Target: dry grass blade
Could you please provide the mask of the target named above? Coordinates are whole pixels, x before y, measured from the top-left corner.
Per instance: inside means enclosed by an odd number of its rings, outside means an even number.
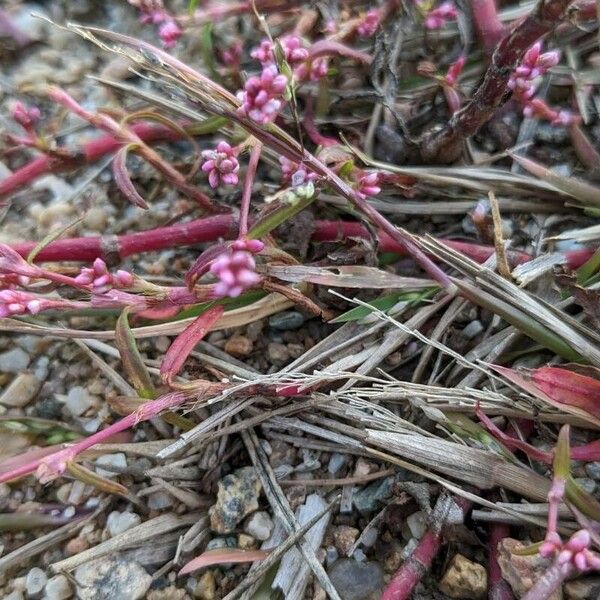
[[[292,535],[298,531],[299,526],[285,496],[278,483],[268,460],[263,451],[253,430],[242,431],[242,439],[261,480],[264,491],[276,517],[281,521],[288,534]],[[316,557],[313,549],[303,537],[298,540],[297,546],[302,555],[309,565],[320,585],[332,600],[342,600],[330,580],[321,564]]]
[[[410,459],[435,471],[482,489],[490,489],[494,487],[503,487],[536,501],[544,501],[551,486],[549,480],[524,467],[509,463],[496,454],[460,445],[443,440],[409,434],[401,434],[367,429],[367,440],[391,452]]]
[[[97,545],[84,551],[50,565],[54,572],[70,571],[82,564],[97,558],[129,548],[142,545],[167,533],[193,524],[203,515],[199,513],[191,513],[181,516],[174,514],[164,514],[144,522]]]

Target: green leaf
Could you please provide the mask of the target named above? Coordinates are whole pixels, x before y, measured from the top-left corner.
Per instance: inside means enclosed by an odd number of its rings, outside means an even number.
[[[566,499],[587,516],[596,521],[600,521],[600,504],[594,497],[579,486],[571,476],[566,479],[565,494]]]
[[[589,279],[600,269],[600,248],[577,270],[577,282],[581,284],[587,284]]]
[[[120,354],[124,369],[134,388],[142,398],[151,399],[156,398],[156,391],[154,387],[148,371],[141,357],[134,337],[131,331],[128,321],[128,310],[126,307],[117,320],[115,331],[115,341]]]
[[[235,298],[224,298],[219,300],[218,304],[224,306],[226,311],[244,307],[249,305],[266,296],[268,294],[261,290],[254,290],[241,295]],[[186,318],[198,316],[216,303],[213,301],[198,304],[182,311],[175,317],[167,321],[169,322],[179,321]]]
[[[200,41],[201,51],[204,63],[211,75],[212,79],[218,80],[219,76],[215,64],[215,55],[213,41],[213,24],[209,22],[204,24],[201,29]]]
[[[423,292],[394,292],[367,303],[374,308],[386,312],[393,308],[397,304],[402,301],[416,304],[432,296],[438,288],[426,290]],[[353,308],[332,320],[331,323],[342,323],[352,321],[358,321],[366,317],[374,311],[363,305]]]
[[[117,494],[126,497],[130,497],[127,488],[115,481],[103,477],[81,465],[78,464],[73,461],[69,461],[67,464],[67,472],[75,478],[106,493],[113,494]]]
[[[568,478],[570,474],[570,444],[569,440],[570,430],[569,425],[563,425],[560,431],[554,452],[553,469],[554,476],[564,480]]]
[[[258,218],[248,233],[248,239],[260,239],[264,237],[284,222],[290,219],[309,206],[315,198],[315,190],[311,181],[305,186],[300,186],[296,188],[291,188],[284,193],[280,195],[280,198],[271,203],[269,212]]]
[[[27,262],[32,265],[37,255],[48,245],[64,235],[71,229],[76,226],[84,220],[85,216],[84,214],[83,216],[79,217],[73,221],[64,226],[52,231],[43,238],[30,252],[27,258]]]

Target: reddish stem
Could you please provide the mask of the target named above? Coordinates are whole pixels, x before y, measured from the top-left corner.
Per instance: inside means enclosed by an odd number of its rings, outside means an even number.
[[[36,255],[36,261],[43,262],[75,261],[90,262],[97,258],[101,258],[111,265],[133,254],[215,241],[221,238],[235,239],[237,234],[237,223],[233,215],[225,214],[194,220],[186,223],[118,236],[83,237],[60,240],[50,243]],[[313,242],[331,242],[340,241],[350,237],[368,239],[370,235],[366,227],[357,222],[329,221],[316,221],[312,237]],[[480,263],[484,262],[496,251],[493,247],[458,241],[442,239],[444,243]],[[406,255],[405,248],[384,232],[379,232],[379,246],[382,252],[391,252]],[[10,246],[25,258],[36,245],[36,242],[21,242]],[[531,256],[522,252],[512,252],[507,256],[515,264],[520,264],[531,260]]]
[[[421,539],[413,552],[396,573],[384,591],[381,600],[408,600],[417,584],[430,568],[434,559],[444,543],[441,527],[430,528]],[[464,498],[453,497],[454,501],[460,509],[464,518],[470,509],[472,503]]]
[[[505,28],[498,17],[497,9],[495,0],[470,0],[470,4],[474,27],[480,42],[482,45],[486,54],[491,54],[498,43],[504,34]]]
[[[503,579],[501,570],[498,561],[498,547],[501,541],[509,536],[509,526],[503,523],[494,522],[490,524],[489,531],[489,549],[488,572],[488,600],[514,600],[514,596],[508,583]]]
[[[0,182],[0,199],[24,187],[41,176],[50,173],[56,173],[67,170],[71,170],[81,165],[94,163],[103,156],[116,151],[123,145],[122,141],[111,135],[107,135],[90,141],[79,148],[59,154],[39,156],[17,170]],[[165,140],[176,141],[182,138],[180,134],[164,126],[151,125],[147,123],[136,123],[129,128],[142,140],[147,143],[151,143]]]

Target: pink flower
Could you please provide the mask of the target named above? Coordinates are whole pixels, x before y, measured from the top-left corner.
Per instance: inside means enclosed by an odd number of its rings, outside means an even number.
[[[4,318],[26,314],[35,315],[45,310],[53,309],[58,309],[77,308],[83,305],[78,302],[72,302],[68,300],[58,299],[49,299],[26,292],[14,290],[2,290],[0,293],[0,318]]]
[[[11,117],[26,130],[31,131],[36,122],[41,118],[41,113],[38,107],[34,106],[29,107],[17,100],[11,107]]]
[[[279,156],[279,160],[283,176],[284,182],[291,182],[292,186],[296,187],[297,186],[302,185],[308,181],[316,181],[319,177],[315,172],[310,172],[301,165],[290,160],[283,156]]]
[[[380,193],[381,189],[378,184],[379,184],[379,174],[376,172],[369,173],[365,173],[361,175],[358,181],[357,192],[363,199],[369,196],[375,196]]]
[[[466,60],[465,56],[461,55],[455,62],[451,64],[445,76],[445,80],[448,85],[453,86],[455,85],[464,67]]]
[[[238,92],[237,96],[242,104],[237,112],[240,117],[248,117],[257,123],[265,125],[274,121],[283,104],[282,95],[287,85],[287,77],[278,73],[276,65],[271,65],[264,68],[260,76],[250,77],[246,83],[243,91]]]
[[[231,67],[239,65],[242,52],[242,43],[240,40],[236,40],[232,45],[225,49],[221,53],[221,59],[224,64]]]
[[[234,243],[234,251],[223,254],[213,262],[210,268],[210,272],[220,280],[214,288],[214,293],[216,297],[237,297],[246,290],[258,284],[262,278],[255,272],[256,264],[253,255],[248,251],[241,249],[235,249]],[[243,244],[248,243],[243,240],[239,240]],[[242,248],[246,245],[237,245]]]
[[[159,30],[159,36],[165,48],[168,49],[174,47],[178,39],[183,35],[183,31],[181,29],[173,19],[169,18],[160,25]]]
[[[441,28],[446,22],[456,19],[458,15],[458,12],[453,2],[449,0],[444,2],[436,8],[433,9],[427,13],[424,24],[426,28],[432,30]]]
[[[303,63],[302,63],[295,68],[294,73],[295,78],[299,81],[303,81],[308,80],[316,82],[327,76],[328,68],[328,60],[325,58],[317,58]]]
[[[236,157],[236,152],[226,141],[220,141],[215,149],[202,151],[202,156],[203,160],[202,167],[202,171],[208,173],[209,183],[212,188],[216,188],[222,183],[229,185],[238,185],[238,179],[239,163]]]
[[[376,31],[380,24],[380,18],[379,11],[375,9],[372,9],[365,14],[362,21],[358,24],[357,28],[357,32],[359,36],[367,38],[372,36]]]
[[[284,53],[284,57],[287,63],[291,66],[301,63],[307,59],[309,55],[308,50],[302,47],[302,42],[299,37],[291,35],[281,39],[280,43]],[[252,51],[251,56],[259,61],[263,66],[267,66],[276,62],[275,59],[275,49],[270,40],[265,39],[261,41],[260,46]]]
[[[105,293],[112,288],[127,288],[132,286],[134,282],[134,278],[132,274],[123,270],[118,270],[114,275],[109,272],[106,263],[100,258],[96,258],[92,268],[83,268],[80,273],[75,279],[76,282],[85,286],[89,286],[92,292],[99,294]]]

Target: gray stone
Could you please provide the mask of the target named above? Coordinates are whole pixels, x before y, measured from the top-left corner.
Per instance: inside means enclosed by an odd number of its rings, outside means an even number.
[[[369,514],[380,508],[380,506],[391,494],[393,478],[389,477],[374,483],[366,487],[355,494],[353,498],[354,505],[359,512],[364,515]]]
[[[216,537],[212,539],[207,543],[206,550],[212,550],[224,548],[237,548],[237,541],[236,537],[232,536],[228,536],[226,537]]]
[[[469,323],[463,330],[463,336],[467,339],[473,339],[484,331],[484,327],[480,320],[474,320]]]
[[[229,533],[233,531],[244,517],[258,509],[258,500],[261,489],[261,485],[254,467],[244,467],[226,476],[218,482],[217,502],[209,510],[210,521],[212,530],[218,533]]]
[[[151,576],[137,563],[118,559],[105,558],[86,563],[78,567],[75,572],[75,578],[78,588],[78,599],[83,600],[140,600],[144,598],[152,582]]]
[[[596,488],[596,480],[589,478],[575,478],[575,482],[585,491],[593,495]]]
[[[281,343],[273,342],[268,344],[267,351],[267,357],[270,362],[275,365],[280,366],[286,363],[290,359],[290,355],[287,347]]]
[[[600,576],[594,576],[592,577],[579,577],[572,581],[567,582],[564,586],[565,595],[567,600],[597,600],[600,596]]]
[[[34,375],[27,373],[21,373],[15,377],[10,384],[0,396],[0,404],[12,407],[24,407],[35,397],[40,388],[41,383]]]
[[[24,600],[24,597],[22,591],[18,590],[14,590],[14,591],[7,595],[3,597],[3,600]]]
[[[343,559],[335,562],[328,573],[332,583],[343,600],[379,600],[384,586],[384,576],[383,569],[379,563],[373,562],[358,562],[353,559]]]
[[[596,481],[600,481],[600,461],[594,461],[586,464],[585,466],[585,470],[588,476]]]
[[[244,527],[244,532],[258,540],[263,541],[269,539],[274,528],[274,524],[269,514],[265,511],[257,511],[250,516],[246,521]]]
[[[417,539],[421,539],[427,530],[428,526],[425,514],[421,511],[416,511],[418,512],[413,513],[406,518],[406,523],[411,533],[412,537]]]
[[[44,591],[44,600],[66,600],[72,597],[73,593],[68,579],[63,575],[58,574],[47,581]]]
[[[280,331],[284,331],[295,330],[299,328],[304,324],[305,320],[304,316],[299,311],[285,311],[274,315],[269,318],[268,323],[271,328]]]
[[[66,398],[65,405],[70,414],[74,416],[80,416],[86,412],[93,404],[94,399],[93,398],[86,389],[80,386],[77,386],[70,389]]]
[[[141,519],[138,514],[128,511],[121,512],[117,511],[113,511],[108,516],[106,524],[109,534],[113,537],[141,523]]]
[[[114,453],[112,454],[106,454],[99,457],[96,461],[96,472],[103,477],[111,478],[116,476],[119,474],[114,471],[102,468],[102,466],[113,466],[119,468],[127,468],[127,461],[125,453]]]
[[[0,372],[15,373],[19,373],[25,370],[29,364],[30,360],[30,356],[21,348],[14,348],[1,354],[0,355]]]
[[[173,499],[171,495],[164,491],[158,491],[153,493],[148,496],[148,507],[153,510],[163,510],[172,506],[173,504]]]
[[[332,475],[336,475],[340,472],[342,468],[347,462],[349,456],[336,452],[331,455],[328,465],[328,472]]]
[[[48,579],[46,573],[41,569],[37,567],[33,567],[27,574],[25,580],[25,587],[28,598],[36,598],[40,597]]]

